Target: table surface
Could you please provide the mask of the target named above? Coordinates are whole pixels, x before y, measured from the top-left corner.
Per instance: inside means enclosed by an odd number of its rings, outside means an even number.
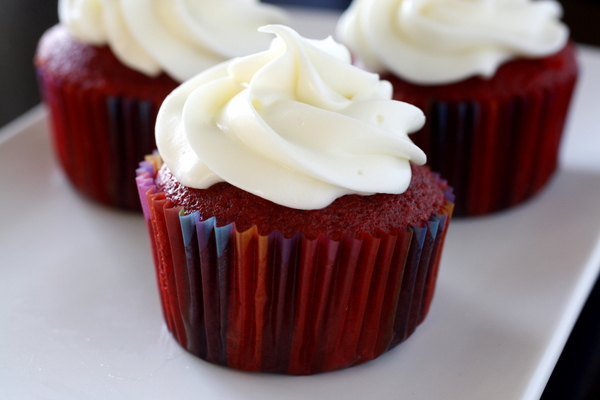
[[[590,47],[578,48],[582,72],[561,153],[561,168],[548,187],[531,202],[497,215],[453,222],[449,231],[436,296],[429,316],[408,341],[373,362],[345,370],[308,377],[295,377],[246,373],[209,364],[184,352],[166,331],[161,314],[143,217],[108,209],[84,200],[73,191],[58,167],[49,147],[45,109],[38,107],[3,129],[0,135],[0,250],[0,366],[0,398],[89,399],[171,398],[234,399],[362,399],[366,398],[439,399],[538,399],[600,269],[600,215],[597,211],[600,198],[600,141],[597,112],[600,108],[600,51]],[[331,33],[337,13],[297,11],[292,25],[307,36],[321,38]]]

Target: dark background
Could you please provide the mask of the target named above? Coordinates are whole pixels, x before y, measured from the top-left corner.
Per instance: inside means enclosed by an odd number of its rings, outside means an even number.
[[[0,127],[9,122],[39,103],[35,74],[32,61],[38,39],[46,29],[57,22],[56,0],[0,0],[1,9],[0,16]],[[600,400],[600,284],[596,285],[586,304],[547,386],[541,400]],[[562,0],[564,11],[564,20],[570,27],[572,37],[576,42],[600,46],[600,0]],[[263,0],[271,3],[343,9],[349,4],[349,0]]]

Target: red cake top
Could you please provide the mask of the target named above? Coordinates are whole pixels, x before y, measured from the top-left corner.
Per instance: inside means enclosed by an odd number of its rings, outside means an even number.
[[[466,99],[473,99],[488,98],[492,96],[509,96],[516,92],[521,93],[532,88],[555,87],[555,82],[571,78],[577,71],[576,59],[574,55],[575,49],[573,43],[568,43],[561,51],[547,57],[530,59],[526,58],[521,58],[507,62],[500,66],[493,77],[489,79],[478,77],[472,77],[452,84],[424,85],[414,84],[391,74],[382,74],[380,78],[390,81],[394,88],[394,98],[401,100],[416,98],[442,98],[449,101],[460,101]]]
[[[38,45],[35,60],[36,67],[44,68],[45,73],[61,80],[66,84],[73,83],[87,87],[97,88],[102,87],[104,91],[115,95],[134,96],[162,101],[179,83],[163,73],[154,78],[132,69],[121,63],[107,46],[93,46],[80,42],[73,37],[64,26],[57,25],[47,31],[42,37]]]
[[[186,187],[179,183],[164,164],[157,176],[156,182],[158,187],[175,205],[184,207],[187,214],[198,210],[203,220],[215,216],[219,226],[235,223],[238,231],[244,231],[256,224],[260,234],[264,235],[278,229],[286,238],[292,236],[299,231],[311,238],[315,238],[321,233],[333,239],[340,239],[343,234],[358,238],[364,232],[374,235],[381,231],[392,234],[405,229],[411,225],[422,226],[432,215],[440,212],[447,202],[444,192],[448,187],[429,171],[426,167],[412,166],[413,177],[409,189],[401,194],[377,194],[369,196],[347,195],[339,198],[323,209],[309,210],[298,210],[279,205],[244,191],[224,182],[218,183],[207,189],[197,189]]]

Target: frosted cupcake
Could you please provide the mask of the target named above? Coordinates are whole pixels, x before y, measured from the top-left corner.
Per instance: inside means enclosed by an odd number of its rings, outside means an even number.
[[[456,215],[478,215],[491,213],[519,204],[535,195],[546,185],[557,167],[558,151],[572,93],[577,78],[577,68],[573,45],[568,42],[568,28],[560,22],[561,8],[556,1],[501,0],[355,0],[338,22],[337,37],[348,45],[362,67],[379,73],[394,85],[394,98],[416,105],[426,113],[426,126],[412,138],[427,153],[430,166],[444,176],[454,188],[456,195]]]
[[[233,0],[216,2],[205,0],[177,1],[173,0],[145,1],[59,0],[58,7],[60,23],[46,32],[40,41],[35,58],[41,93],[50,113],[53,142],[59,161],[72,184],[82,193],[104,204],[129,209],[139,209],[134,171],[140,158],[154,149],[154,125],[157,111],[164,98],[183,81],[206,69],[232,57],[250,54],[268,47],[269,42],[256,31],[260,25],[283,22],[282,12],[253,0]]]
[[[372,360],[409,337],[426,316],[431,303],[444,240],[452,210],[452,192],[445,182],[424,167],[425,155],[407,136],[425,123],[422,112],[409,104],[391,100],[391,84],[351,64],[348,50],[331,39],[308,41],[286,26],[272,25],[260,30],[277,35],[269,50],[223,63],[185,82],[167,97],[160,110],[156,130],[159,152],[140,165],[137,181],[150,236],[166,323],[176,340],[190,352],[210,362],[244,370],[302,375],[341,369]]]

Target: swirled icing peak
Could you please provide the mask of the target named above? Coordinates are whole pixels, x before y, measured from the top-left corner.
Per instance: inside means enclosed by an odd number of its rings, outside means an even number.
[[[268,25],[259,30],[277,35],[267,51],[225,62],[185,82],[167,97],[159,111],[156,127],[157,145],[162,158],[176,178],[185,186],[202,189],[223,181],[279,204],[298,209],[316,209],[325,207],[344,194],[403,193],[412,179],[409,161],[422,165],[426,160],[424,153],[409,140],[407,133],[417,130],[425,123],[423,113],[413,105],[391,100],[392,90],[390,83],[352,65],[348,49],[330,38],[321,41],[305,39],[290,28],[279,25]]]
[[[442,84],[455,82],[473,76],[491,77],[501,64],[509,60],[522,57],[531,58],[547,56],[560,50],[566,43],[568,36],[568,28],[559,21],[562,11],[560,4],[553,0],[355,0],[338,21],[337,38],[348,46],[368,69],[377,72],[390,72],[416,84]]]
[[[230,58],[254,53],[268,48],[269,40],[257,32],[257,28],[266,24],[284,22],[284,16],[280,10],[255,0],[58,0],[59,21],[78,39],[86,43],[99,46],[108,45],[119,60],[129,67],[150,76],[155,76],[163,72],[181,82],[204,70]]]

